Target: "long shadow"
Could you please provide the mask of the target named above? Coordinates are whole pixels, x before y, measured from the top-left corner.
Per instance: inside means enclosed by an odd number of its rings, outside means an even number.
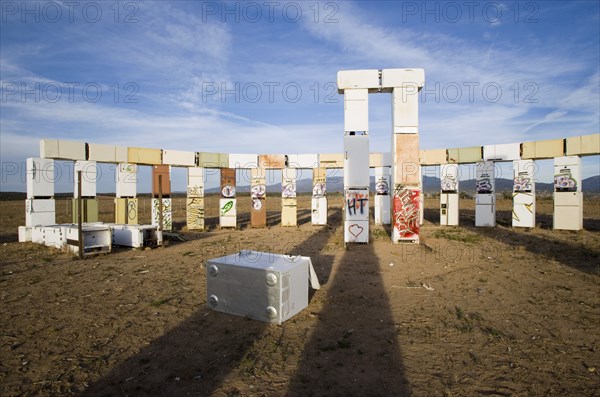
[[[281,225],[281,210],[277,211],[267,211],[267,217],[266,224],[267,222],[267,227],[271,227],[279,225]]]
[[[302,226],[303,225],[311,222],[311,216],[312,212],[311,209],[298,209],[297,212],[297,222],[298,226]]]
[[[238,212],[237,217],[237,228],[240,230],[244,230],[250,228],[251,216],[249,212]],[[297,209],[297,224],[300,226],[311,222],[311,209]],[[277,211],[269,211],[267,214],[267,227],[277,226],[281,224],[281,213]],[[207,230],[219,229],[219,217],[209,217],[205,219],[205,226]],[[173,222],[174,230],[181,230],[186,224],[185,220],[184,222]]]
[[[240,230],[251,228],[251,216],[249,212],[238,212],[237,217],[237,228]],[[281,225],[281,215],[280,211],[269,211],[267,214],[267,227],[271,227]],[[298,226],[311,222],[311,210],[305,209],[297,209],[297,222]],[[219,217],[205,218],[205,224],[208,230],[218,229],[219,223]],[[183,221],[179,227],[182,227],[186,224]]]
[[[328,210],[328,217],[327,222],[328,226],[332,227],[336,227],[341,226],[343,221],[342,216],[342,209],[339,207],[331,208],[331,205]]]
[[[206,306],[205,289],[202,285],[202,299],[198,304],[200,308],[189,317],[165,334],[159,337],[134,355],[115,367],[81,394],[87,396],[152,395],[168,396],[191,395],[205,396],[222,387],[227,375],[238,366],[246,353],[271,325],[261,322],[209,310]],[[321,252],[334,231],[327,229],[322,229],[314,233],[306,240],[296,245],[281,247],[275,241],[272,246],[274,251],[281,253],[299,254],[311,257],[321,283],[328,279],[333,263],[333,257]],[[234,252],[223,252],[224,256]]]
[[[372,245],[351,245],[336,267],[327,292],[325,303],[319,314],[319,321],[310,339],[306,344],[296,373],[291,381],[287,396],[389,396],[410,396],[410,388],[406,378],[389,299],[381,275],[379,262]]]
[[[424,211],[424,219],[434,224],[440,225],[440,213],[438,208],[425,208]]]
[[[241,230],[244,230],[250,228],[251,214],[248,212],[244,212],[242,213],[238,212],[237,215],[237,228]]]
[[[553,214],[536,214],[536,228],[545,229],[549,230],[553,229]],[[508,227],[512,227],[512,211],[497,211],[497,224],[502,225]],[[600,219],[584,218],[583,221],[583,229],[590,231],[600,231]]]
[[[475,227],[475,210],[460,209],[459,227],[493,239],[499,240],[512,247],[522,247],[529,252],[545,257],[590,274],[600,274],[599,260],[600,256],[600,249],[592,249],[586,248],[581,244],[567,242],[561,239],[555,239],[527,233],[527,229],[512,229],[512,211],[497,211],[497,226],[492,228],[480,227]],[[552,215],[542,214],[536,214],[536,226],[540,229],[552,230]],[[426,208],[424,214],[424,218],[439,226],[439,209]],[[584,219],[584,230],[600,231],[600,220],[592,219]],[[562,231],[556,230],[551,233],[576,233],[578,232]]]
[[[548,259],[555,260],[565,265],[586,273],[600,275],[600,249],[594,249],[586,248],[582,243],[571,242],[545,235],[536,235],[523,228],[513,229],[511,223],[502,218],[501,222],[497,222],[497,227],[474,227],[474,211],[470,210],[461,210],[460,227],[483,236],[500,241],[512,247],[522,247],[527,251]],[[571,231],[551,230],[551,234],[562,235],[571,235],[575,236],[577,232]],[[587,224],[598,228],[594,219],[588,219]],[[539,224],[539,218],[549,217],[546,215],[536,216],[536,224]],[[550,225],[552,225],[552,216],[550,215]]]
[[[214,216],[210,217],[205,217],[204,221],[205,225],[205,229],[211,231],[209,230],[213,230],[218,229],[219,225],[219,217],[217,216]]]

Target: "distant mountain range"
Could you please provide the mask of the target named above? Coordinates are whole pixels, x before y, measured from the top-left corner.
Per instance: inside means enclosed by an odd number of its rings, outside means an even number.
[[[600,194],[600,175],[587,178],[582,181],[582,189],[584,193]],[[425,193],[435,193],[440,191],[440,178],[424,176],[423,183],[423,188]],[[343,177],[327,177],[327,193],[343,192]],[[507,192],[511,192],[513,187],[513,180],[499,178],[495,180],[497,193]],[[471,195],[475,193],[475,179],[469,180],[461,180],[459,187],[460,191]],[[308,193],[312,192],[312,179],[303,179],[297,181],[297,193]],[[26,198],[26,193],[22,192],[0,192],[0,200],[18,200]],[[536,193],[551,194],[553,191],[553,183],[536,183]],[[267,194],[279,195],[281,192],[281,184],[267,185]],[[247,185],[243,186],[237,186],[236,190],[240,193],[249,193],[251,187]],[[206,194],[212,194],[221,192],[219,187],[204,190]],[[72,193],[57,193],[55,197],[72,197]],[[371,177],[370,186],[370,191],[375,191],[375,182],[374,177]],[[138,193],[138,197],[149,197],[151,193]],[[186,192],[172,192],[176,196],[184,196]],[[98,195],[109,196],[114,196],[114,193],[100,193],[99,191]]]
[[[584,193],[600,193],[600,175],[587,178],[582,181],[582,189]],[[423,181],[423,188],[426,193],[440,192],[440,178],[424,176]],[[327,177],[327,192],[343,192],[343,177]],[[513,180],[499,178],[495,180],[497,192],[512,191],[513,187]],[[303,179],[297,181],[297,185],[296,189],[298,193],[305,193],[312,192],[312,179]],[[469,180],[461,180],[459,185],[460,191],[475,194],[475,179]],[[553,193],[553,183],[538,183],[536,185],[536,192]],[[277,193],[281,192],[281,183],[267,186],[267,193]],[[239,186],[235,189],[241,193],[247,193],[251,190],[249,186]],[[221,188],[216,188],[206,189],[205,193],[219,193]],[[370,191],[375,191],[375,178],[371,176],[370,185]]]

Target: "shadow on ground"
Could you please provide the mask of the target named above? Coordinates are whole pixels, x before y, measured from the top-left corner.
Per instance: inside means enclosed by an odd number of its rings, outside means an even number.
[[[192,394],[197,395],[208,395],[219,389],[228,389],[225,380],[230,373],[239,367],[256,341],[266,332],[277,326],[236,316],[215,312],[208,309],[204,298],[198,305],[201,308],[175,327],[117,366],[87,389],[81,395],[89,396],[138,395],[155,395],[172,396]],[[304,241],[293,247],[286,247],[287,252],[311,257],[321,281],[328,279],[333,265],[333,257],[320,252],[335,231],[333,228],[323,227],[316,230]]]
[[[497,226],[492,228],[484,227],[475,227],[475,210],[460,210],[460,227],[483,236],[500,241],[512,247],[521,247],[529,252],[550,260],[554,260],[583,272],[591,274],[600,274],[600,249],[589,248],[577,241],[578,231],[552,230],[552,215],[537,215],[536,220],[536,225],[541,223],[542,227],[536,229],[547,230],[544,234],[534,234],[532,230],[524,228],[512,228],[512,216],[510,211],[497,211]],[[439,226],[439,209],[426,209],[424,215],[425,219]],[[595,231],[600,230],[600,221],[593,219],[584,219],[584,231]],[[568,236],[568,241],[563,238]]]
[[[388,296],[385,291],[380,271],[380,264],[371,245],[350,245],[349,249],[336,267],[331,284],[327,290],[326,302],[319,314],[319,320],[315,329],[305,346],[299,366],[291,382],[287,396],[393,396],[410,396],[409,384],[405,376],[402,358]]]

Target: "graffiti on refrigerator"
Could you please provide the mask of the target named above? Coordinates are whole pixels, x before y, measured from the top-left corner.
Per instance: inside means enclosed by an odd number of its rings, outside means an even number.
[[[362,215],[368,213],[369,210],[368,205],[368,193],[361,193],[357,192],[347,191],[346,194],[346,210],[348,215]]]
[[[554,187],[556,191],[577,191],[577,182],[570,173],[562,173],[554,176]]]
[[[444,191],[455,191],[457,190],[458,182],[456,178],[449,176],[444,176],[441,182],[441,190]]]
[[[227,200],[229,201],[226,201],[222,208],[220,210],[221,216],[225,216],[233,207],[233,201],[231,200]]]
[[[200,230],[204,229],[204,212],[203,199],[188,199],[187,204],[187,223],[188,229],[195,230]]]
[[[190,197],[203,197],[204,195],[204,190],[203,186],[193,185],[195,186],[188,186],[187,189],[187,196]]]
[[[282,197],[287,198],[293,198],[297,197],[296,194],[296,185],[295,181],[287,181],[284,185],[282,191]]]
[[[321,182],[318,182],[314,184],[313,188],[312,197],[317,198],[325,197],[326,191],[326,184]]]
[[[364,229],[363,227],[357,224],[350,224],[348,228],[349,233],[355,237],[356,238],[357,238],[363,233]]]
[[[380,178],[376,183],[375,188],[376,194],[381,195],[388,195],[389,193],[389,184],[386,178]]]
[[[492,193],[492,184],[490,178],[488,177],[489,178],[484,178],[476,180],[476,192],[480,194]]]
[[[121,163],[120,166],[120,170],[123,172],[132,173],[136,173],[137,171],[137,166],[136,164],[126,163]]]
[[[155,198],[152,202],[153,202],[152,215],[152,225],[159,225],[160,220],[159,217],[159,211],[162,211],[163,223],[163,230],[172,230],[172,216],[171,199],[162,199],[162,207],[160,204],[160,200]]]
[[[221,193],[223,198],[231,198],[235,197],[236,193],[236,189],[235,186],[230,185],[226,185],[222,187]]]
[[[394,213],[393,225],[401,239],[405,239],[418,238],[420,219],[419,208],[420,202],[419,191],[416,189],[408,189],[397,186],[394,193],[393,205],[394,207]]]
[[[261,199],[264,199],[266,196],[266,185],[264,184],[256,184],[251,187],[251,192],[252,206],[254,210],[259,211],[262,209],[263,204]]]
[[[258,184],[251,187],[251,197],[254,198],[261,198],[265,197],[266,191],[266,186],[263,184]]]
[[[520,222],[521,220],[517,212],[520,212],[515,208],[514,207],[512,213],[514,221]],[[533,213],[532,208],[533,204],[526,204],[521,207],[525,208],[529,213],[529,214]]]
[[[513,206],[512,217],[514,221],[519,222],[523,220],[530,219],[531,215],[534,214],[534,197],[532,193],[515,192],[513,195],[513,200],[514,204]],[[523,198],[527,199],[527,203]],[[522,198],[517,200],[517,197]]]
[[[128,200],[127,206],[128,206],[127,212],[129,221],[130,220],[134,220],[137,219],[137,201],[133,200]]]
[[[263,205],[261,200],[257,198],[252,198],[252,206],[254,210],[259,211],[261,210]]]
[[[519,176],[519,177],[514,178],[513,191],[518,192],[528,192],[532,190],[532,186],[531,179],[528,177]]]

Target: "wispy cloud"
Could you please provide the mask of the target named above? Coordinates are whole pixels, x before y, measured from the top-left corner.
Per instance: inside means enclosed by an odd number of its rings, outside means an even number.
[[[542,124],[551,122],[561,118],[561,117],[565,116],[568,112],[564,110],[555,110],[550,113],[546,114],[541,120],[535,122],[531,125],[523,130],[524,134],[525,133],[529,131],[535,127]]]
[[[107,3],[99,3],[107,11],[100,23],[62,20],[58,23],[22,23],[18,16],[2,26],[0,63],[3,95],[17,83],[31,89],[35,84],[60,85],[69,82],[97,84],[104,94],[99,102],[88,101],[79,92],[74,101],[23,100],[19,93],[3,97],[0,128],[2,161],[10,161],[37,154],[38,139],[47,137],[187,150],[247,152],[338,152],[342,150],[343,100],[335,91],[336,71],[345,69],[415,67],[425,68],[427,84],[421,96],[420,111],[421,148],[435,148],[516,142],[598,132],[600,118],[598,20],[598,5],[591,2],[539,2],[538,23],[524,24],[522,13],[514,24],[512,9],[501,8],[506,17],[498,21],[460,21],[456,23],[422,23],[419,15],[410,23],[401,22],[400,2],[382,2],[371,8],[360,2],[337,2],[333,23],[323,23],[328,10],[323,10],[315,20],[314,6],[324,7],[326,3],[300,3],[305,18],[293,23],[278,15],[273,22],[267,20],[266,8],[261,23],[222,21],[222,17],[203,18],[200,2],[135,2],[135,23],[116,23]],[[388,93],[370,98],[371,149],[378,151],[389,151],[391,127],[391,99]],[[256,103],[239,91],[261,86],[263,95]],[[302,90],[301,98],[292,101],[283,91],[286,84]],[[123,102],[127,83],[134,84],[136,103]],[[207,99],[207,84],[215,84],[221,92]],[[274,98],[269,98],[269,84],[274,84]],[[501,96],[493,99],[495,87],[501,88]],[[453,101],[454,91],[458,87],[461,98]],[[119,87],[119,101],[113,98],[115,87]],[[232,96],[222,90],[238,90]],[[68,4],[56,0],[63,10]]]
[[[591,133],[598,130],[597,112],[598,94],[597,73],[581,86],[573,89],[572,76],[584,74],[589,67],[588,57],[572,53],[570,48],[556,48],[555,44],[531,45],[522,41],[513,44],[512,40],[499,40],[502,36],[499,30],[482,33],[491,43],[465,39],[427,29],[419,30],[406,26],[379,26],[355,4],[347,3],[340,9],[339,24],[306,24],[306,28],[312,34],[333,44],[339,49],[338,58],[362,59],[369,60],[373,68],[389,65],[396,67],[421,67],[425,69],[427,84],[425,89],[441,96],[440,103],[425,104],[421,107],[423,139],[427,143],[427,133],[433,133],[437,140],[441,138],[436,131],[427,131],[427,126],[442,124],[451,129],[460,129],[463,133],[451,135],[459,146],[462,138],[471,141],[493,125],[496,133],[491,135],[495,141],[505,141],[509,138],[519,140],[541,123],[547,126],[573,110],[591,112],[593,116],[583,122],[579,117],[572,121],[579,122]],[[449,87],[448,82],[461,88],[461,102],[468,102],[468,106],[460,108],[449,103],[448,97],[444,98],[444,88]],[[483,89],[488,83],[503,90],[500,98],[496,103],[494,90],[490,91],[491,101]],[[542,121],[534,111],[537,107],[551,109]],[[469,84],[476,83],[473,100],[469,102]],[[444,112],[445,108],[453,108],[452,113]],[[589,123],[595,117],[597,121]],[[579,129],[577,124],[573,129]]]

